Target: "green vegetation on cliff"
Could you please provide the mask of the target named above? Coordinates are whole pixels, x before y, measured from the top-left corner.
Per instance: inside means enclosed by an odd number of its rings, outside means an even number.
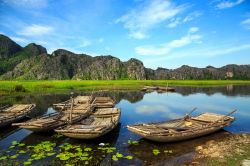
[[[110,55],[93,57],[85,54],[76,54],[67,50],[59,49],[48,55],[45,48],[39,45],[32,43],[24,47],[19,46],[19,45],[6,36],[0,34],[0,80],[250,80],[250,65],[238,65],[232,64],[217,68],[210,66],[203,68],[189,67],[191,66],[184,65],[176,69],[157,68],[156,70],[146,68],[141,61],[134,58],[132,58],[127,61],[122,61],[118,58],[114,57]]]

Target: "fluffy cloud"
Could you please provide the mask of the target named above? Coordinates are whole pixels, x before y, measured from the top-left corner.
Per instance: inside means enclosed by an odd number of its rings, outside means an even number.
[[[134,9],[131,10],[127,13],[115,21],[118,23],[122,23],[124,24],[124,28],[128,29],[130,33],[130,36],[137,39],[142,39],[146,37],[147,37],[146,32],[150,29],[159,24],[167,20],[172,18],[183,11],[187,6],[183,5],[184,6],[176,6],[169,1],[163,0],[149,0],[144,3],[143,3]]]
[[[41,36],[47,34],[48,34],[54,30],[53,27],[44,25],[33,24],[30,26],[25,27],[19,32],[18,33],[19,35],[28,36]]]
[[[240,4],[244,2],[246,0],[238,0],[234,1],[222,1],[215,6],[219,9],[225,9],[233,7]]]
[[[194,42],[198,42],[202,37],[201,35],[195,33],[199,31],[199,28],[197,27],[193,27],[191,28],[190,28],[187,35],[182,37],[182,38],[174,40],[170,42],[163,44],[158,47],[150,45],[143,46],[139,46],[135,48],[136,53],[139,55],[163,55],[168,53],[172,50],[176,48],[179,48],[190,44]]]
[[[22,38],[11,36],[10,37],[11,39],[18,43],[28,43],[28,40],[24,39],[26,38]]]
[[[48,4],[47,0],[3,0],[4,3],[9,5],[12,6],[20,7],[25,8],[43,8],[47,6]]]
[[[86,47],[92,44],[91,43],[89,40],[83,40],[81,44],[78,46],[81,48]]]
[[[143,105],[136,107],[136,113],[146,115],[144,114],[149,115],[150,115],[158,113],[164,113],[169,112],[168,108],[160,105],[156,106],[146,105]]]
[[[250,30],[250,18],[246,19],[241,22],[241,25],[245,28]]]
[[[183,18],[179,18],[181,17],[171,19],[169,24],[166,26],[169,28],[174,28],[179,25],[193,20],[201,15],[202,15],[202,13],[197,11],[196,11],[194,12],[193,12],[189,14]]]

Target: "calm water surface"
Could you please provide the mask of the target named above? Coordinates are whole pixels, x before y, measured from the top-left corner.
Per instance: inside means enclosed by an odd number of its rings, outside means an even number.
[[[9,126],[0,129],[0,164],[23,165],[23,163],[35,165],[64,165],[68,163],[72,165],[168,165],[178,165],[189,162],[194,155],[195,147],[203,144],[212,139],[216,141],[227,138],[231,134],[246,133],[250,133],[250,86],[231,86],[202,88],[190,87],[177,87],[175,93],[161,93],[155,92],[146,93],[138,91],[95,92],[94,96],[110,96],[117,102],[116,107],[121,108],[122,112],[120,122],[117,128],[105,136],[98,139],[88,141],[72,139],[61,137],[54,133],[38,134],[32,132],[24,129],[20,129]],[[208,136],[177,143],[156,143],[145,140],[127,130],[126,125],[144,122],[150,122],[182,117],[195,107],[199,108],[192,114],[195,115],[205,112],[210,112],[226,114],[233,109],[239,110],[234,115],[237,119],[232,125],[227,127],[223,130]],[[11,96],[0,96],[1,105],[19,103],[36,103],[37,107],[29,116],[34,117],[55,111],[51,108],[51,104],[67,100],[70,94],[51,94],[41,95]],[[43,142],[47,141],[54,146],[47,153],[51,153],[51,156],[41,157],[35,159],[31,156],[36,153],[42,153],[38,150],[33,149]],[[55,156],[60,153],[76,152],[78,146],[89,159],[84,158],[80,159],[76,157],[72,157],[64,162]],[[107,152],[98,144],[104,143],[106,147],[116,149],[112,152]],[[122,154],[123,157],[118,158],[118,162],[111,158],[118,153]],[[76,95],[88,95],[88,92],[76,92]],[[14,140],[18,142],[20,146],[11,147]],[[64,145],[73,145],[66,151],[62,146]],[[155,149],[159,150],[159,154],[155,155],[151,152]],[[128,144],[129,139],[131,142],[138,141],[138,144]],[[27,163],[30,158],[33,158],[32,163]],[[132,159],[124,158],[132,155]],[[4,155],[7,159],[1,159]],[[85,149],[90,147],[92,150]]]

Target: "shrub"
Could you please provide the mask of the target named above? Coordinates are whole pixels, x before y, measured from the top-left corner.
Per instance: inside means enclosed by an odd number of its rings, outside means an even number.
[[[21,85],[15,85],[14,90],[16,92],[26,92],[26,89]]]

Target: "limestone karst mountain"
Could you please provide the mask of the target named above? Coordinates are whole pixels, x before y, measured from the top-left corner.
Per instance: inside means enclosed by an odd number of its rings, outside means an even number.
[[[52,54],[48,54],[45,48],[39,45],[32,43],[24,47],[22,47],[6,36],[0,34],[0,79],[5,80],[15,79],[50,80],[76,79],[91,80],[113,80],[124,79],[143,80],[150,79],[154,80],[171,79],[250,79],[250,65],[229,65],[219,68],[209,66],[205,68],[197,68],[184,65],[176,69],[172,69],[158,68],[155,70],[144,67],[142,62],[133,58],[123,63],[120,59],[110,55],[93,57],[85,54],[76,54],[66,50],[60,49],[56,50]]]

